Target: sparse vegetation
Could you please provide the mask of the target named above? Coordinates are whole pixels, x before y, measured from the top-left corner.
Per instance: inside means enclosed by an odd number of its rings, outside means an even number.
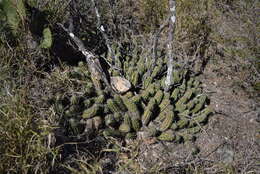
[[[217,84],[213,76],[224,76],[231,81],[232,96],[242,95],[252,99],[253,107],[258,108],[260,79],[259,48],[257,10],[260,4],[257,0],[242,1],[238,0],[202,0],[176,1],[177,21],[175,28],[174,53],[176,60],[172,86],[168,93],[164,90],[167,67],[166,57],[168,49],[165,45],[169,42],[167,38],[168,26],[161,27],[166,23],[169,15],[168,0],[145,0],[95,1],[100,12],[101,26],[97,26],[97,17],[91,1],[77,0],[68,1],[60,0],[51,1],[13,0],[0,0],[0,161],[0,173],[15,174],[25,174],[78,173],[82,174],[107,173],[159,173],[257,173],[260,151],[255,147],[259,146],[259,124],[254,117],[246,122],[254,125],[244,133],[250,140],[237,140],[235,135],[225,134],[236,148],[237,159],[233,160],[232,152],[225,149],[219,152],[220,147],[224,147],[225,143],[211,147],[202,147],[208,150],[207,153],[198,147],[196,140],[202,133],[214,137],[208,130],[220,129],[225,130],[230,128],[218,127],[218,122],[206,124],[212,107],[217,110],[213,112],[240,121],[244,114],[255,112],[251,107],[249,111],[238,114],[229,115],[219,112],[217,101],[212,94],[224,89],[216,87],[216,91],[205,91],[202,86],[208,90],[211,83]],[[122,94],[113,94],[99,78],[93,76],[85,62],[85,58],[58,23],[62,23],[83,41],[86,48],[97,56],[109,76],[120,76],[130,81],[132,86],[129,92]],[[155,67],[152,62],[155,35],[159,32]],[[114,51],[115,63],[108,49],[108,43]],[[207,67],[213,67],[214,74],[205,74]],[[107,36],[107,41],[98,27],[102,26]],[[226,154],[208,158],[213,153]],[[205,76],[212,78],[205,85]],[[237,126],[244,126],[241,120]],[[216,118],[221,124],[221,117]],[[245,106],[237,105],[237,109]],[[227,159],[233,162],[225,163]]]

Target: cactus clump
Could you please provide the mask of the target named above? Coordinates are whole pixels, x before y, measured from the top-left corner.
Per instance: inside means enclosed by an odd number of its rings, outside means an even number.
[[[86,65],[82,64],[70,73],[79,74],[73,78],[80,78],[85,77],[86,82],[84,86],[84,90],[82,95],[71,95],[67,98],[60,94],[55,99],[54,105],[57,113],[62,114],[68,119],[80,116],[86,123],[86,129],[99,130],[93,132],[100,132],[106,137],[110,136],[119,138],[134,139],[139,131],[144,131],[148,137],[155,137],[160,141],[178,142],[185,141],[191,141],[206,123],[212,111],[207,105],[209,102],[207,96],[202,93],[201,83],[194,77],[190,77],[189,73],[186,69],[182,70],[175,69],[172,75],[173,85],[167,92],[164,90],[167,66],[164,59],[157,61],[153,69],[150,62],[142,58],[136,59],[132,57],[126,57],[123,63],[117,60],[117,65],[121,66],[123,71],[119,74],[125,74],[125,78],[129,80],[134,88],[129,90],[124,93],[113,94],[104,89],[96,89],[91,81],[90,73],[86,72]],[[109,70],[112,75],[116,70]],[[70,121],[71,125],[75,122]]]

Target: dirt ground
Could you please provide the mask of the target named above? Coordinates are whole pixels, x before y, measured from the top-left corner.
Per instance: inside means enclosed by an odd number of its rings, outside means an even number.
[[[246,84],[242,83],[246,81],[247,77],[240,75],[243,73],[238,71],[236,72],[232,71],[232,65],[228,66],[223,63],[222,66],[214,67],[212,64],[207,67],[203,77],[204,90],[210,95],[212,107],[215,109],[216,114],[210,119],[209,124],[205,131],[201,133],[196,143],[197,143],[201,150],[200,155],[215,162],[221,162],[225,164],[230,164],[234,167],[235,173],[256,173],[260,172],[259,160],[260,152],[259,121],[259,103],[256,102],[256,98],[251,98],[245,89]],[[220,67],[229,67],[227,68],[218,68]],[[259,95],[255,97],[259,97]],[[242,82],[240,83],[235,82]]]

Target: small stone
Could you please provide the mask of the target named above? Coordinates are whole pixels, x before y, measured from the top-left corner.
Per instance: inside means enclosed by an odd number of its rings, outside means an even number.
[[[124,93],[128,91],[131,87],[131,83],[126,79],[122,77],[118,76],[114,76],[116,77],[111,77],[111,85],[114,90],[119,93]]]

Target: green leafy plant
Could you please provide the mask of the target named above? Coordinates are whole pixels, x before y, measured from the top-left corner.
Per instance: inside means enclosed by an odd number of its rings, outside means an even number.
[[[25,20],[26,14],[26,10],[24,6],[24,1],[22,0],[2,0],[0,3],[1,3],[0,7],[2,8],[2,15],[3,13],[5,17],[5,21],[10,29],[12,33],[12,34],[16,35],[19,29],[19,25]]]

